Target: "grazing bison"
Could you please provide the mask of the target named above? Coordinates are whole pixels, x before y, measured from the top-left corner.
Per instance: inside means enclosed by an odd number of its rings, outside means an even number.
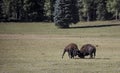
[[[90,55],[90,58],[93,58],[93,54],[94,54],[94,58],[95,58],[96,52],[96,47],[90,44],[86,44],[81,47],[81,48],[77,53],[77,54],[80,58],[84,58],[86,56]]]
[[[75,43],[71,43],[65,47],[64,50],[63,54],[62,55],[62,59],[65,53],[65,52],[69,52],[68,53],[69,58],[75,58],[73,57],[77,55],[77,51],[79,51],[78,47]]]

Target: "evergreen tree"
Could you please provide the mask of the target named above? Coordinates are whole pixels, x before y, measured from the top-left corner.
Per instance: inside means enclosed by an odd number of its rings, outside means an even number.
[[[83,1],[84,5],[84,15],[87,19],[87,21],[90,21],[90,8],[91,10],[90,6],[91,0],[85,0]]]
[[[45,0],[44,8],[45,14],[45,19],[49,21],[50,21],[51,17],[51,11],[50,0]]]
[[[113,19],[114,17],[117,21],[119,16],[119,20],[120,18],[120,0],[107,0],[107,7],[109,12],[113,14]]]
[[[23,0],[1,0],[3,1],[2,6],[3,20],[9,21],[13,20],[18,21],[18,20],[22,20],[22,15],[23,9],[22,5],[23,7]]]
[[[25,12],[26,17],[25,15],[26,18],[24,19],[27,19],[29,21],[43,21],[44,19],[45,14],[44,11],[44,6],[45,0],[25,0],[24,8]]]
[[[50,14],[51,21],[53,21],[53,17],[54,9],[55,1],[57,0],[50,0],[50,4],[51,16]]]
[[[3,18],[3,14],[2,11],[3,13],[2,6],[3,2],[4,1],[0,0],[0,20],[1,22]]]
[[[96,16],[96,1],[94,0],[83,0],[84,8],[83,13],[84,11],[84,18],[85,16],[87,21],[94,20],[95,20]]]
[[[8,20],[8,17],[10,13],[9,11],[9,7],[10,1],[8,0],[2,0],[3,4],[2,2],[2,11],[1,11],[3,14],[3,20],[6,21]]]
[[[84,14],[83,9],[84,11],[84,5],[82,0],[78,0],[78,4],[79,14],[79,19],[80,21],[84,21]]]
[[[22,20],[23,12],[23,0],[11,0],[9,3],[9,8],[8,12],[9,12],[8,18],[11,22],[11,20],[17,21],[20,20],[18,21]]]
[[[97,20],[106,20],[108,12],[107,14],[106,1],[107,0],[99,0],[97,6],[97,11],[96,12],[97,16]]]
[[[77,5],[77,1],[75,0],[56,0],[55,8],[54,15],[54,19],[55,25],[61,28],[68,28],[70,24],[75,23],[77,23],[79,20],[79,18],[77,6],[76,3]]]

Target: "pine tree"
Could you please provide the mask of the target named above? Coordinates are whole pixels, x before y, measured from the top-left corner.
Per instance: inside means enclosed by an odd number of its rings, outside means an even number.
[[[97,16],[97,20],[106,20],[107,16],[108,11],[107,13],[106,2],[106,0],[99,0],[97,6],[97,11],[96,12]]]
[[[82,0],[78,0],[78,5],[79,15],[79,19],[80,21],[84,21],[84,11],[83,13],[84,8],[83,5],[84,7],[83,2]]]
[[[54,21],[53,17],[54,15],[53,16],[54,11],[54,7],[55,3],[56,0],[50,0],[50,8],[51,14],[50,12],[51,16],[50,14],[51,21]]]
[[[10,1],[8,0],[1,0],[2,2],[2,11],[1,11],[3,15],[3,19],[4,21],[8,21],[8,17],[10,13],[9,11],[9,7]]]
[[[77,1],[75,0],[56,0],[55,8],[54,15],[54,19],[55,25],[61,28],[68,28],[70,24],[74,23],[74,24],[78,22],[79,20],[79,18],[77,6],[76,3],[77,5]]]
[[[3,14],[2,11],[3,13],[2,6],[3,2],[4,1],[0,0],[0,20],[1,22],[3,18]]]
[[[15,21],[22,20],[23,8],[23,0],[1,0],[2,2],[2,11],[0,10],[2,12],[3,16],[3,20],[5,21],[9,21],[14,20]]]
[[[28,21],[43,21],[44,19],[45,14],[44,11],[44,6],[45,0],[25,0],[24,6],[25,14],[27,16],[25,16]]]
[[[117,21],[119,16],[119,20],[120,18],[120,0],[107,0],[107,8],[108,12],[112,14],[113,15],[113,19],[114,17]]]
[[[14,21],[22,20],[22,16],[23,8],[23,0],[11,0],[6,2],[8,2],[8,4],[5,3],[6,6],[4,6],[9,8],[5,8],[7,12],[6,11],[6,16],[7,16],[9,21],[13,20]]]
[[[96,2],[97,4],[96,0],[83,0],[84,11],[83,9],[84,17],[85,17],[87,21],[95,20],[96,18],[96,4],[97,6]]]

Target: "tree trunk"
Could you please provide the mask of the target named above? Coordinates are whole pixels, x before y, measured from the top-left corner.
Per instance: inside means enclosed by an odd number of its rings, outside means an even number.
[[[120,19],[120,12],[119,14],[119,21]]]
[[[116,20],[118,20],[118,10],[116,10]]]
[[[89,13],[87,11],[87,22],[91,21],[90,20]]]
[[[55,0],[50,0],[50,14],[51,12],[50,17],[51,22],[55,21],[53,20],[53,16],[54,8]]]

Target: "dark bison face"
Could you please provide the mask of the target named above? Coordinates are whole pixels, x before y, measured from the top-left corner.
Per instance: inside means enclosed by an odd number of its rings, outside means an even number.
[[[90,58],[93,58],[93,55],[95,59],[96,51],[96,47],[90,44],[86,44],[82,46],[80,50],[81,54],[83,53],[84,56],[86,56],[90,55]]]
[[[77,51],[77,55],[81,58],[84,58],[84,54],[79,51]]]
[[[78,55],[78,51],[80,50],[77,49],[75,49],[72,51],[74,56],[77,56]]]

